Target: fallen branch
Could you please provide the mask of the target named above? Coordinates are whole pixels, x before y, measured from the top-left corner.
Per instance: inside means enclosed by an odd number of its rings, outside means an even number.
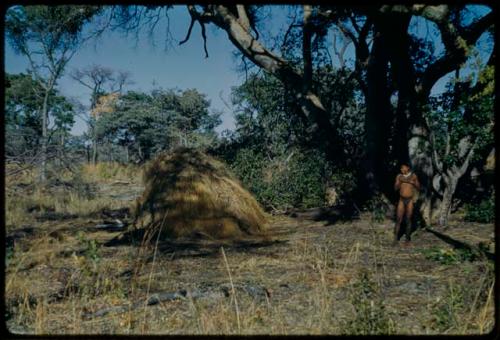
[[[174,292],[157,293],[150,296],[146,302],[146,306],[152,306],[164,302],[179,300],[184,300],[188,298],[194,299],[207,298],[217,299],[231,296],[231,287],[223,286],[218,287],[216,290],[197,290],[190,292],[186,290],[181,290]],[[86,320],[104,316],[110,313],[122,313],[134,310],[140,307],[144,307],[144,300],[141,300],[131,305],[126,305],[107,307],[94,312],[83,313],[82,318]],[[270,291],[264,287],[248,285],[234,286],[236,288],[255,298],[261,298],[270,299]]]
[[[101,317],[106,315],[110,313],[122,313],[127,311],[136,309],[144,305],[143,301],[135,303],[131,305],[125,305],[109,307],[99,310],[93,313],[85,313],[81,316],[85,319],[89,319],[97,317]],[[182,291],[165,293],[154,294],[147,300],[146,305],[149,306],[155,305],[161,302],[171,301],[180,299],[184,299],[187,295],[187,291]]]

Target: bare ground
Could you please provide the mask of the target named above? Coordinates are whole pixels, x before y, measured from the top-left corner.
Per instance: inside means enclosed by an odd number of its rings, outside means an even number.
[[[138,184],[114,182],[96,186],[97,194],[101,199],[113,201],[113,208],[105,208],[90,216],[83,214],[68,215],[34,211],[29,213],[36,215],[33,223],[10,228],[7,233],[6,286],[6,315],[8,328],[12,333],[61,334],[214,334],[360,334],[383,333],[412,334],[475,334],[491,332],[494,322],[493,283],[493,262],[479,253],[464,250],[424,230],[415,231],[411,244],[392,245],[392,220],[375,222],[367,211],[357,218],[342,220],[332,215],[307,212],[292,216],[273,216],[269,235],[265,238],[255,238],[239,241],[217,241],[205,239],[159,242],[157,247],[141,248],[139,244],[123,236],[120,223],[127,224],[131,220],[128,209],[142,189]],[[466,223],[455,215],[448,229],[440,231],[453,239],[476,246],[480,243],[494,253],[493,225]]]

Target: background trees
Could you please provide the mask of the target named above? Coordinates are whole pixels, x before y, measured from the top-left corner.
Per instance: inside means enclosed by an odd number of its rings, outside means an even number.
[[[41,164],[40,179],[45,182],[46,176],[47,148],[49,142],[48,133],[50,105],[49,101],[58,80],[61,76],[67,63],[76,52],[79,45],[82,41],[81,31],[84,25],[99,11],[99,7],[85,6],[15,6],[8,9],[5,19],[5,29],[7,38],[16,51],[28,58],[30,65],[30,74],[36,82],[43,103],[39,106],[41,122]]]
[[[100,97],[114,93],[119,94],[109,111],[89,118],[89,131],[94,147],[93,160],[97,161],[97,145],[100,140],[120,151],[122,160],[142,162],[161,150],[181,145],[205,147],[224,158],[271,204],[282,204],[265,193],[267,187],[285,197],[294,197],[285,204],[304,205],[306,198],[286,194],[284,180],[316,173],[314,181],[321,190],[312,195],[319,198],[333,184],[360,203],[380,198],[395,198],[392,185],[399,163],[409,161],[421,179],[422,189],[419,201],[423,218],[429,224],[433,211],[438,212],[440,223],[445,224],[461,179],[464,184],[472,168],[480,169],[492,147],[493,124],[492,103],[494,99],[492,69],[495,59],[493,32],[494,10],[485,6],[459,5],[429,5],[336,6],[282,6],[290,14],[278,34],[269,33],[270,20],[263,5],[187,5],[186,9],[191,19],[180,45],[189,40],[194,24],[200,24],[206,55],[206,26],[211,25],[225,33],[241,58],[245,81],[232,92],[237,130],[221,139],[213,131],[220,121],[218,114],[210,113],[208,100],[195,90],[156,90],[149,93],[135,91],[123,92],[128,76],[97,65],[74,71],[73,77],[92,92],[89,112],[95,112]],[[10,42],[31,60],[33,78],[47,98],[66,62],[76,48],[81,27],[97,13],[107,16],[109,27],[130,30],[145,28],[154,29],[158,18],[172,6],[63,7],[52,11],[42,7],[28,11],[23,7],[15,7],[9,11],[7,30]],[[54,53],[44,54],[53,70],[43,76],[30,48],[38,42],[43,45],[47,40]],[[443,94],[433,93],[443,79],[450,78],[451,73],[458,74]],[[317,170],[298,171],[293,162],[315,164]],[[270,168],[283,170],[275,182],[264,175]],[[36,143],[45,144],[44,119],[40,126],[33,124],[32,129],[42,129],[42,140]],[[50,33],[40,30],[42,19],[49,23]],[[41,102],[40,112],[49,112],[46,100]],[[57,29],[54,17],[69,19],[59,21],[64,29]],[[17,98],[27,106],[31,94]],[[39,39],[57,33],[52,39]],[[488,43],[478,45],[483,38]]]
[[[433,187],[437,194],[437,199],[441,200],[439,215],[439,224],[445,226],[452,207],[453,197],[459,181],[469,168],[474,159],[485,159],[494,144],[493,134],[494,118],[493,102],[494,74],[492,67],[487,67],[481,71],[473,85],[473,79],[459,79],[459,72],[453,84],[449,84],[446,92],[436,98],[431,98],[430,110],[426,113],[427,123],[430,129],[430,145],[432,152],[432,158],[436,173],[433,178]]]
[[[27,163],[36,164],[39,157],[39,153],[44,142],[52,149],[51,157],[61,159],[61,154],[69,137],[69,133],[74,123],[75,110],[72,103],[55,89],[45,95],[44,88],[28,74],[5,74],[5,111],[6,155],[7,159],[21,163]],[[52,124],[43,128],[43,111],[39,109],[44,107],[44,102],[47,110],[45,114],[52,119]],[[44,132],[46,137],[44,141]]]
[[[159,90],[153,90],[150,94],[131,91],[117,97],[111,104],[108,112],[101,112],[96,122],[96,132],[99,137],[105,139],[114,144],[121,146],[125,152],[125,162],[132,160],[136,162],[143,162],[149,159],[156,153],[162,150],[167,150],[178,146],[205,147],[215,140],[216,134],[213,129],[220,123],[219,114],[209,112],[209,102],[204,95],[194,90],[177,91],[173,90]]]
[[[431,183],[436,171],[433,165],[429,127],[424,118],[424,107],[428,104],[432,88],[437,81],[466,62],[481,35],[492,30],[494,14],[491,10],[482,14],[473,11],[467,6],[386,5],[378,7],[340,8],[332,6],[303,6],[301,12],[302,21],[290,23],[289,32],[295,27],[302,31],[294,36],[285,34],[286,38],[295,37],[302,53],[301,63],[296,63],[285,55],[279,55],[265,46],[257,31],[258,8],[250,6],[207,5],[198,7],[187,6],[193,22],[198,21],[201,25],[212,23],[227,33],[229,39],[248,60],[289,86],[293,97],[301,109],[298,113],[303,115],[312,122],[310,131],[327,145],[328,159],[334,159],[338,153],[338,127],[332,121],[323,96],[313,86],[313,74],[315,69],[313,41],[325,36],[324,26],[335,25],[355,46],[356,60],[354,74],[364,95],[366,110],[364,124],[365,129],[362,162],[364,171],[363,184],[368,197],[381,193],[389,195],[392,178],[387,173],[393,173],[398,162],[409,160],[419,174],[422,182],[421,209],[424,218],[429,224],[432,208],[433,187]],[[413,18],[420,18],[434,24],[440,34],[444,52],[436,56],[422,38],[410,33],[410,24]],[[395,109],[391,104],[391,98],[395,94]],[[495,60],[492,52],[488,64]],[[453,183],[449,182],[452,191]]]
[[[71,74],[71,77],[79,83],[91,91],[90,100],[90,104],[85,118],[88,128],[88,135],[90,136],[92,143],[92,164],[96,164],[98,156],[98,143],[100,142],[96,127],[96,121],[97,117],[91,113],[94,111],[98,103],[100,97],[110,93],[116,92],[121,94],[125,86],[132,84],[131,75],[125,71],[116,71],[110,68],[94,64],[87,67],[79,69],[74,69]]]

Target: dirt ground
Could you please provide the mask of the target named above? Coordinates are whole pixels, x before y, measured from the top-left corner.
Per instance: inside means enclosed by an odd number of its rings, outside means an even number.
[[[5,288],[7,326],[10,332],[25,334],[354,334],[475,334],[491,332],[494,322],[494,262],[481,252],[461,247],[460,241],[494,254],[493,225],[463,222],[459,216],[452,217],[449,228],[440,231],[459,244],[424,230],[416,230],[411,243],[392,244],[393,222],[389,219],[374,221],[370,212],[363,212],[358,217],[345,220],[333,214],[310,211],[288,216],[272,216],[268,237],[235,241],[219,241],[204,239],[163,242],[144,248],[137,242],[123,236],[123,230],[131,220],[129,209],[142,190],[139,184],[118,181],[97,186],[97,194],[101,199],[113,201],[114,205],[90,216],[82,214],[65,215],[34,211],[35,222],[10,228],[6,234],[7,248]]]

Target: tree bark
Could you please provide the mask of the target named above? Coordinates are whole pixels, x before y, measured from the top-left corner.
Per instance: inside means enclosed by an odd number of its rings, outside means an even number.
[[[90,150],[90,146],[87,145],[86,147],[87,159],[87,164],[89,164],[90,166],[91,162]]]
[[[50,92],[50,89],[46,89],[43,102],[42,109],[42,136],[41,145],[42,149],[41,158],[40,181],[44,184],[46,180],[47,160],[48,128],[48,100]]]
[[[127,145],[125,145],[125,149],[126,153],[125,152],[126,158],[126,164],[130,163],[129,162],[129,146]]]
[[[92,155],[92,165],[95,166],[96,166],[98,159],[98,147],[95,134],[94,132],[94,137],[92,145],[93,150]]]
[[[386,23],[381,20],[374,20],[374,37],[372,50],[369,59],[367,70],[367,93],[366,102],[367,110],[365,118],[365,149],[364,166],[366,187],[368,198],[385,189],[383,183],[384,178],[388,177],[387,170],[388,153],[389,149],[388,138],[388,132],[390,128],[392,119],[388,81],[388,65],[387,42],[383,33],[383,27]]]
[[[412,16],[404,13],[393,15],[384,15],[384,22],[390,22],[391,26],[386,26],[384,33],[387,37],[392,73],[397,86],[398,94],[394,131],[392,139],[392,158],[400,162],[409,162],[418,175],[421,185],[419,196],[421,216],[426,224],[430,224],[432,211],[432,195],[431,179],[434,173],[432,162],[428,147],[428,128],[422,115],[422,107],[428,102],[428,95],[417,94],[417,80],[410,54],[410,37],[407,32]]]
[[[382,16],[384,22],[390,22],[390,25],[382,25],[383,33],[387,38],[387,46],[392,72],[398,91],[398,99],[395,118],[395,126],[392,135],[392,157],[399,162],[409,162],[408,145],[408,119],[415,114],[416,104],[415,81],[415,74],[410,55],[410,50],[409,35],[406,33],[412,16],[402,14],[397,16]]]
[[[443,197],[441,204],[439,218],[438,222],[441,227],[447,226],[449,217],[451,210],[453,196],[456,189],[457,183],[459,179],[452,175],[450,177],[446,176],[445,179],[446,186],[445,187]]]
[[[330,119],[330,113],[326,110],[317,94],[307,88],[307,68],[302,74],[291,66],[288,61],[276,55],[268,50],[244,28],[238,19],[231,13],[227,7],[220,5],[213,6],[214,13],[204,18],[204,20],[213,22],[216,25],[227,32],[229,40],[251,61],[259,67],[275,76],[284,83],[290,85],[290,89],[300,106],[302,112],[311,124],[308,133],[316,136],[316,140],[322,140],[326,145],[327,154],[330,159],[334,159],[340,155],[340,141],[336,136],[334,127]],[[305,42],[309,37],[306,35],[303,39]]]

